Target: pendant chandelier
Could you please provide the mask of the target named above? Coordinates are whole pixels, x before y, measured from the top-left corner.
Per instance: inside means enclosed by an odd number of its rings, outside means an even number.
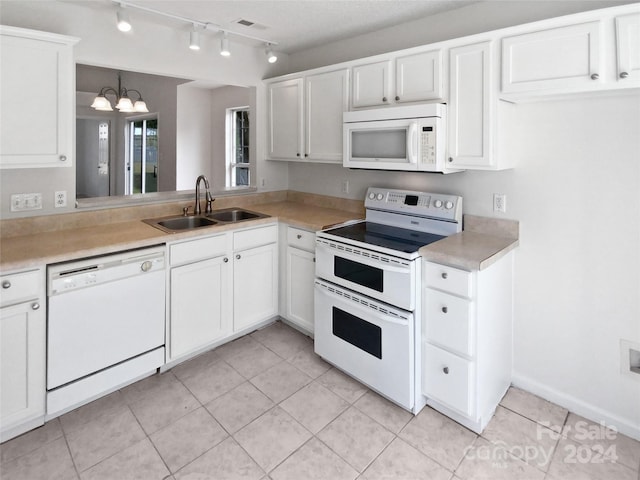
[[[134,89],[128,89],[122,86],[121,75],[118,73],[118,89],[108,86],[102,87],[92,103],[91,107],[99,111],[114,111],[110,100],[105,96],[108,94],[115,95],[116,99],[116,103],[115,108],[122,113],[148,113],[149,111],[139,91]],[[134,103],[128,95],[131,93],[137,94],[138,98]]]

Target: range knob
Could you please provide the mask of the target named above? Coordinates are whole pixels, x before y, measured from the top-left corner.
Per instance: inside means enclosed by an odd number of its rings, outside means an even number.
[[[375,193],[371,192],[371,194],[370,192],[368,196],[371,200],[375,199],[376,196]]]
[[[442,200],[435,200],[434,205],[437,208],[441,208],[443,204]]]
[[[447,201],[445,204],[445,208],[448,209],[449,209],[453,208],[454,204],[452,201]]]
[[[384,196],[382,193],[378,193],[376,197],[379,201],[383,200]]]

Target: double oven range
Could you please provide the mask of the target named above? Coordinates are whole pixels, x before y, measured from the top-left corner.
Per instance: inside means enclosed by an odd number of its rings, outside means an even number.
[[[416,414],[427,401],[422,395],[419,383],[421,376],[420,362],[421,328],[421,267],[420,248],[462,230],[462,198],[458,196],[377,188],[369,188],[365,199],[366,219],[318,232],[316,238],[315,325],[315,350],[318,355],[395,403]]]

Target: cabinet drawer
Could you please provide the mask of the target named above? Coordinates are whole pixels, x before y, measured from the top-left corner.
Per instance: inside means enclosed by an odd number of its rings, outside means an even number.
[[[423,347],[423,395],[433,399],[468,416],[474,416],[474,386],[475,367],[474,363],[424,342]]]
[[[467,356],[472,356],[474,352],[474,305],[471,301],[442,292],[426,288],[425,293],[425,308],[424,319],[426,340]]]
[[[0,276],[0,305],[4,306],[31,299],[37,298],[41,289],[40,282],[45,280],[41,280],[40,271],[36,270],[26,272]]]
[[[471,298],[473,294],[473,274],[470,272],[430,262],[425,262],[425,270],[424,275],[425,285],[460,296]]]
[[[233,234],[233,250],[235,251],[242,250],[272,243],[276,243],[278,239],[278,230],[277,225],[269,225],[269,226],[235,232]]]
[[[225,254],[228,250],[226,234],[220,235],[182,242],[170,246],[170,263],[173,267],[175,265],[188,263]]]
[[[315,232],[311,232],[306,230],[300,229],[293,227],[288,227],[287,232],[287,239],[288,245],[305,250],[311,252],[315,251]]]

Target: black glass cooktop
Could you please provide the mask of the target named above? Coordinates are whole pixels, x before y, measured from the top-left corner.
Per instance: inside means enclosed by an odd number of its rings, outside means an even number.
[[[422,232],[370,222],[361,222],[327,230],[326,233],[353,240],[390,249],[407,253],[415,253],[422,247],[443,238],[445,236]]]

